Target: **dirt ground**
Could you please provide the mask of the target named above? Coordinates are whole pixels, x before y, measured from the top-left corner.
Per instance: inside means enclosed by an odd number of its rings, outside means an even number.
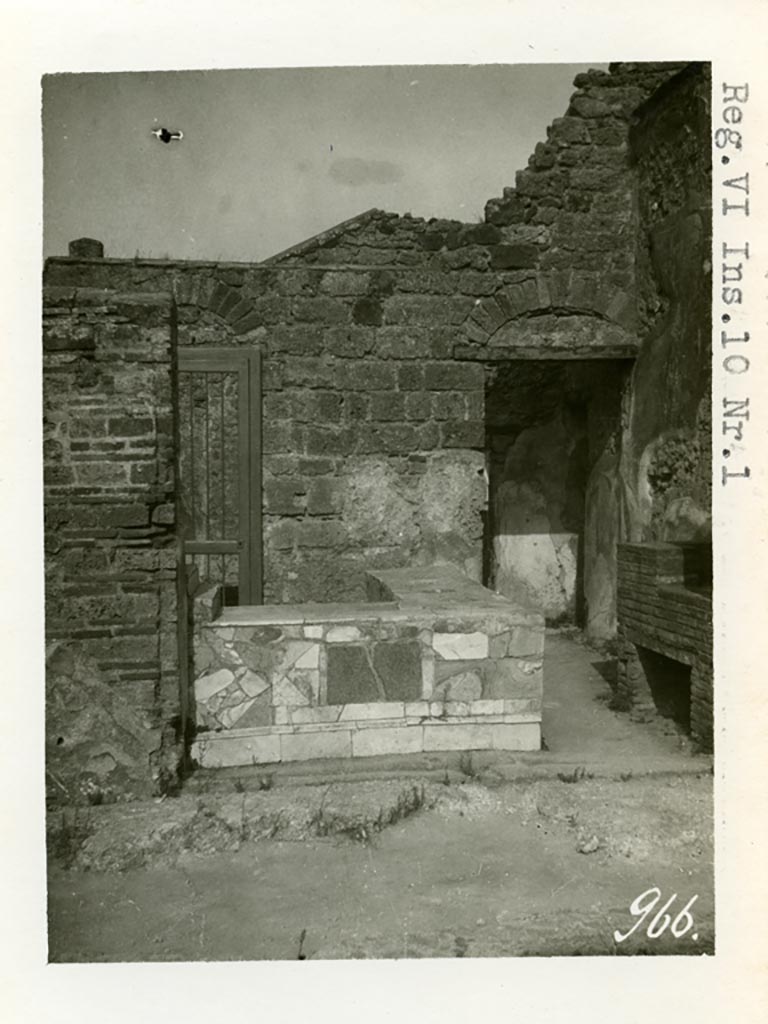
[[[469,773],[458,779],[395,779],[243,791],[238,782],[226,793],[196,794],[149,805],[89,809],[83,817],[52,821],[49,884],[49,960],[58,962],[318,959],[713,953],[714,941],[712,776],[709,772],[595,777],[580,771],[557,778],[509,782]],[[643,897],[633,916],[631,904],[652,889],[659,890]],[[640,923],[640,910],[657,900]]]

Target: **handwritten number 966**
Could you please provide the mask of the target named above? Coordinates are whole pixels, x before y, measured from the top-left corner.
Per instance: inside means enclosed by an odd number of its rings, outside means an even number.
[[[699,897],[695,894],[675,916],[669,911],[677,897],[677,893],[673,893],[671,897],[661,906],[650,921],[646,933],[649,939],[659,938],[668,927],[675,938],[683,937],[695,924],[690,909]],[[638,919],[630,930],[622,935],[618,930],[614,931],[614,940],[618,943],[627,939],[644,923],[657,907],[662,895],[660,888],[652,887],[639,895],[632,903],[629,909],[631,914]]]

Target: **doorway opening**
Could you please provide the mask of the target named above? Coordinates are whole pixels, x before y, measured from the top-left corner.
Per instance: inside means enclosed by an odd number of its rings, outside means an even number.
[[[630,364],[627,360],[598,360],[527,359],[490,364],[486,377],[486,445],[489,479],[489,501],[484,556],[486,586],[512,599],[524,599],[543,611],[548,626],[573,625],[593,631],[596,636],[609,637],[615,629],[615,546],[619,536],[620,499],[618,470],[622,397]]]

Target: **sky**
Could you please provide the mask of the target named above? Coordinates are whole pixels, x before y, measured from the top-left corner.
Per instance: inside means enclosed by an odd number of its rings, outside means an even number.
[[[497,64],[58,74],[43,78],[44,255],[66,255],[69,240],[89,236],[103,241],[107,257],[259,261],[372,207],[424,217],[448,217],[470,222],[482,220],[485,202],[511,184],[553,119],[565,113],[576,73],[600,64],[501,65]],[[150,131],[160,127],[183,131],[184,139],[164,145]]]

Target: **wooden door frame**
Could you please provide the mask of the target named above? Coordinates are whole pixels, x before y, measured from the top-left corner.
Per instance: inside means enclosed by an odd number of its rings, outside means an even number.
[[[238,604],[261,604],[263,596],[262,522],[261,425],[261,349],[257,347],[241,348],[201,347],[178,348],[178,373],[238,373],[238,471],[240,481],[238,519],[238,539],[232,540],[188,539],[180,536],[181,560],[185,564],[185,556],[192,554],[238,554]]]

